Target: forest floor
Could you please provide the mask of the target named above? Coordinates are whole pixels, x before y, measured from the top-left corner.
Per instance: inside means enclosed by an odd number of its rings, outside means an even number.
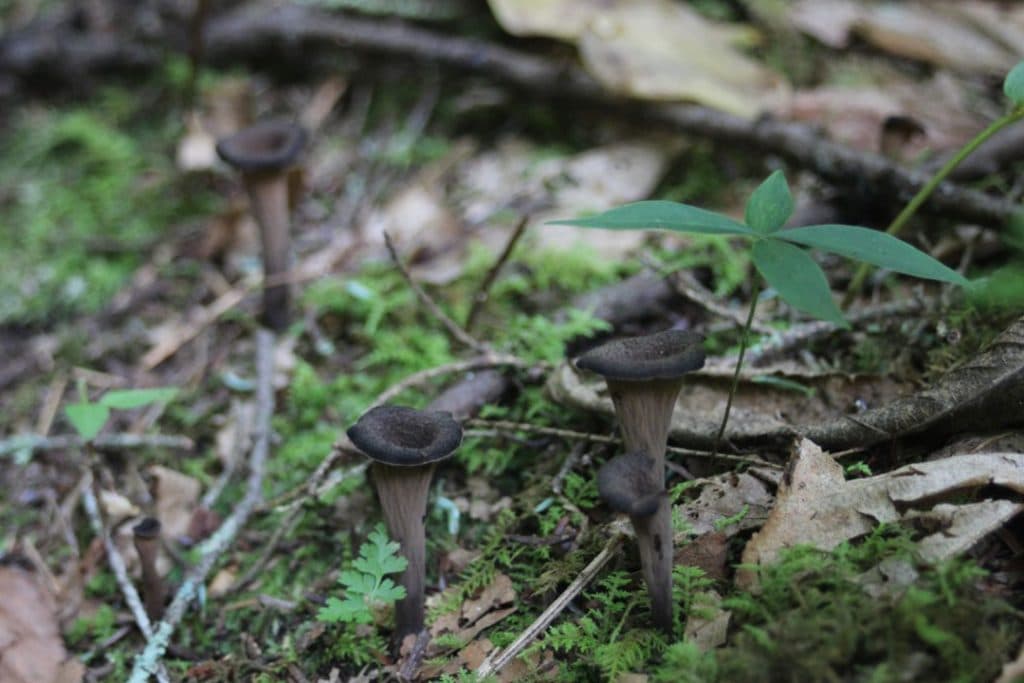
[[[1008,107],[999,87],[1024,42],[1024,12],[987,2],[887,5],[917,28],[900,34],[873,3],[809,1],[769,12],[766,3],[645,1],[606,17],[622,30],[603,34],[584,0],[566,1],[552,23],[514,3],[360,3],[389,14],[338,14],[326,1],[270,10],[257,3],[162,27],[207,29],[203,58],[123,43],[91,62],[105,38],[138,36],[147,2],[125,17],[102,1],[82,10],[16,0],[0,3],[0,576],[0,682],[163,680],[328,681],[420,680],[709,681],[1019,681],[1023,675],[1024,432],[1024,289],[1020,265],[1021,225],[1007,220],[1022,196],[1019,123],[970,158],[899,236],[972,280],[967,288],[876,271],[851,292],[856,262],[814,252],[850,326],[808,319],[760,281],[744,241],[731,236],[581,229],[549,224],[644,199],[678,200],[743,220],[745,200],[773,170],[784,169],[797,204],[789,225],[847,224],[886,229],[924,179]],[[596,473],[623,449],[605,382],[571,361],[606,340],[673,328],[704,335],[705,366],[687,376],[670,426],[667,479],[674,533],[673,634],[654,630],[632,526],[599,498]],[[427,512],[426,632],[394,643],[395,546],[388,544],[366,459],[344,435],[368,408],[384,403],[449,409],[465,430],[460,448],[434,471]],[[310,134],[305,154],[288,176],[292,240],[290,324],[274,334],[261,326],[263,272],[258,229],[240,177],[217,158],[214,141],[252,122],[276,117],[299,121]],[[161,523],[154,573],[144,583],[136,529],[148,517]],[[727,428],[719,439],[751,295],[758,305]],[[81,47],[79,69],[47,56],[46,31]],[[643,97],[669,85],[703,106],[684,108]],[[643,43],[681,47],[670,59],[644,62]],[[701,43],[698,73],[680,71]]]

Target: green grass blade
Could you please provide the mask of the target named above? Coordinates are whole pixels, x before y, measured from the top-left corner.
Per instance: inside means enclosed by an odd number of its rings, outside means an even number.
[[[963,276],[909,244],[884,232],[861,227],[844,225],[819,225],[780,231],[776,237],[798,244],[827,251],[887,269],[921,278],[943,281],[963,285],[969,282]]]
[[[831,291],[824,273],[807,252],[789,243],[776,239],[766,239],[755,242],[752,251],[752,259],[757,269],[768,284],[776,290],[781,298],[795,308],[823,320],[829,321],[844,327],[848,325],[832,298]]]
[[[712,234],[756,235],[752,229],[723,215],[681,203],[658,200],[637,202],[624,205],[596,215],[575,219],[550,221],[549,224],[620,230],[660,229],[687,233]]]

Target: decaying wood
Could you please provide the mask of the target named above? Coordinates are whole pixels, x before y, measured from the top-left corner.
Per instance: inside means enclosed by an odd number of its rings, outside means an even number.
[[[827,448],[834,450],[869,445],[917,434],[939,436],[968,431],[982,432],[1020,424],[1024,419],[1024,317],[1017,319],[992,342],[980,355],[946,374],[933,386],[880,407],[851,417],[847,416],[803,430],[807,437]]]
[[[926,183],[931,174],[902,168],[880,155],[858,152],[827,140],[810,126],[764,118],[753,122],[702,106],[634,102],[609,93],[579,67],[477,40],[461,38],[394,21],[384,22],[324,12],[308,6],[290,4],[277,7],[243,6],[213,19],[207,26],[204,42],[208,59],[221,65],[254,58],[306,66],[314,49],[337,50],[339,45],[349,49],[435,63],[493,78],[546,97],[626,115],[640,123],[660,125],[763,153],[777,154],[840,187],[872,187],[873,201],[904,204]],[[74,82],[90,73],[110,70],[121,63],[142,69],[159,64],[160,51],[170,48],[187,53],[187,41],[171,39],[184,32],[169,20],[163,41],[142,43],[135,37],[76,31],[67,25],[25,29],[0,40],[0,80],[34,86],[53,78]],[[948,182],[941,185],[923,210],[988,225],[1003,226],[1016,210],[1015,204]]]
[[[828,406],[823,401],[746,382],[741,391],[756,396],[772,396],[760,404],[750,399],[730,422],[725,436],[733,446],[783,448],[802,435],[832,451],[864,447],[912,436],[940,437],[959,432],[985,432],[1024,423],[1024,317],[1011,324],[978,357],[946,374],[932,386],[910,394],[886,395],[900,387],[879,376],[867,380],[833,375],[851,390],[880,390],[873,402],[880,406],[857,414],[836,414],[853,406]],[[688,379],[676,408],[669,437],[676,443],[691,448],[708,448],[721,414],[727,389],[722,384],[724,375],[733,367],[723,359],[709,359],[706,371],[695,373]],[[602,391],[601,383],[564,364],[552,371],[547,387],[554,401],[579,409],[612,415],[611,401]],[[746,367],[742,376],[748,380],[759,374],[772,374],[772,367]],[[815,378],[798,377],[804,382]]]

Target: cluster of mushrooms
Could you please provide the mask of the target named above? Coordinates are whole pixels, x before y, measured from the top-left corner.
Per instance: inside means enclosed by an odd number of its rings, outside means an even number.
[[[598,493],[611,510],[628,515],[635,530],[643,575],[646,581],[654,626],[671,635],[673,627],[672,575],[673,537],[671,506],[665,486],[665,453],[672,416],[685,374],[704,366],[703,338],[694,332],[672,330],[610,341],[576,358],[576,367],[603,375],[618,419],[626,451],[605,463],[598,472]],[[462,440],[462,426],[448,413],[383,404],[368,411],[346,432],[353,445],[372,460],[371,471],[390,536],[399,543],[408,565],[399,580],[407,595],[396,604],[396,641],[424,629],[425,550],[425,520],[428,493],[435,465],[455,452]],[[288,271],[289,233],[288,171],[302,151],[308,136],[299,125],[281,121],[259,123],[217,143],[217,151],[222,159],[241,173],[261,235],[265,278],[263,323],[278,332],[289,324],[288,285],[280,279]]]
[[[604,376],[619,420],[626,452],[604,463],[598,474],[598,489],[603,500],[615,511],[629,515],[635,530],[643,574],[648,588],[654,626],[671,635],[673,627],[672,581],[673,537],[670,502],[665,487],[665,451],[673,411],[685,373],[703,366],[702,336],[691,332],[671,330],[650,335],[614,340],[596,348],[577,359],[576,366]],[[382,404],[364,414],[347,433],[353,445],[372,460],[372,474],[391,537],[398,542],[409,564],[400,579],[407,596],[396,605],[396,638],[419,633],[424,624],[425,540],[424,520],[431,477],[436,464],[454,453],[462,439],[462,429],[449,413]]]

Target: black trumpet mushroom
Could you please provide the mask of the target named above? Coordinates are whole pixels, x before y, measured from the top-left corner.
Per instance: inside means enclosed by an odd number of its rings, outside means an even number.
[[[296,163],[306,144],[307,134],[299,125],[284,121],[268,121],[253,125],[217,142],[216,149],[220,158],[240,172],[260,231],[263,255],[265,281],[274,283],[264,287],[262,320],[267,327],[279,332],[285,329],[290,321],[288,283],[273,282],[289,270],[290,239],[289,212],[287,171]]]
[[[462,441],[462,426],[447,412],[433,412],[392,405],[382,405],[367,412],[346,433],[356,447],[373,461],[371,470],[390,536],[399,543],[408,564],[399,581],[405,588],[407,595],[396,604],[396,639],[399,643],[408,634],[419,634],[424,624],[425,548],[424,521],[428,494],[433,470],[438,462],[451,456]]]
[[[671,597],[673,553],[673,540],[670,505],[665,490],[665,451],[673,410],[683,383],[683,375],[703,366],[705,358],[701,345],[704,337],[694,332],[670,330],[648,335],[613,340],[587,352],[575,360],[578,368],[595,372],[605,378],[619,422],[627,455],[618,456],[606,464],[599,475],[599,488],[603,480],[605,499],[613,509],[629,514],[636,532],[643,573],[648,589],[654,623],[661,630],[671,634],[673,611]],[[625,504],[630,495],[632,503]]]

